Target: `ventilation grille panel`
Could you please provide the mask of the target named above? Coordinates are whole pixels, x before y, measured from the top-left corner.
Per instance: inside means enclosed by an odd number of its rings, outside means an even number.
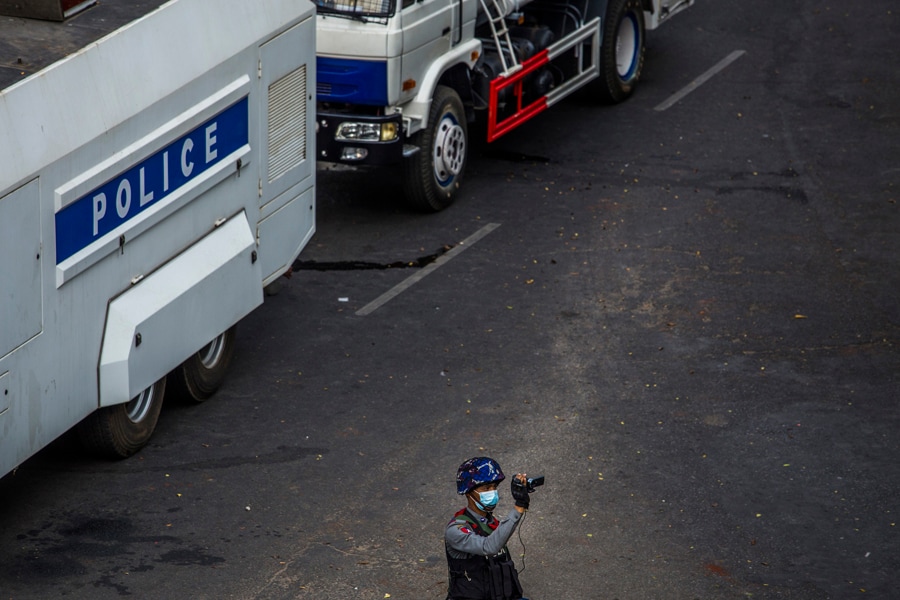
[[[306,160],[307,148],[307,87],[306,66],[305,64],[270,85],[268,93],[268,179],[270,183],[294,167]]]

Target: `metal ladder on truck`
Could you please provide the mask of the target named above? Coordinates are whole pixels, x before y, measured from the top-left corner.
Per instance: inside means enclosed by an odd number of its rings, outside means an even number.
[[[490,91],[488,103],[488,142],[492,142],[551,106],[599,75],[600,19],[594,18],[531,57],[520,63],[510,38],[506,15],[497,0],[479,0],[487,20],[504,70],[490,82]],[[523,104],[523,82],[527,76],[543,68],[570,50],[574,50],[577,72],[542,96]],[[498,103],[499,93],[509,87],[513,88],[515,107],[501,118]],[[583,52],[584,44],[590,40],[590,53]]]
[[[481,7],[488,20],[494,43],[499,55],[503,69],[501,76],[507,77],[521,69],[521,65],[515,52],[510,38],[506,15],[496,0],[480,0]]]

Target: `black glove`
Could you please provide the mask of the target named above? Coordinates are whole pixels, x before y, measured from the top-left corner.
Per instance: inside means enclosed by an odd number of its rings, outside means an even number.
[[[527,509],[529,508],[530,500],[529,493],[526,484],[520,482],[517,478],[513,478],[511,485],[511,491],[512,495],[515,500],[515,505],[522,508]]]

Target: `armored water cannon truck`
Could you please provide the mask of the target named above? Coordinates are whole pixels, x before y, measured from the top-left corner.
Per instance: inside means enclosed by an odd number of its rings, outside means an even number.
[[[315,231],[314,115],[315,47],[314,6],[301,0],[111,0],[105,1],[37,0],[30,2],[0,2],[0,254],[0,477],[72,427],[89,446],[107,456],[124,457],[145,446],[156,424],[167,382],[189,400],[203,401],[221,385],[233,350],[235,324],[264,301],[264,287],[280,280]]]
[[[317,57],[317,158],[321,161],[358,165],[401,164],[402,182],[409,204],[424,211],[438,211],[451,204],[462,180],[468,157],[468,126],[478,113],[485,115],[490,143],[581,88],[589,85],[599,100],[615,103],[628,98],[640,78],[644,57],[645,30],[653,29],[692,4],[694,0],[317,0]]]

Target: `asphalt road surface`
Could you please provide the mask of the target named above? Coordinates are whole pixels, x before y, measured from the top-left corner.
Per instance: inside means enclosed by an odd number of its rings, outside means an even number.
[[[319,230],[289,283],[241,324],[234,370],[218,395],[201,406],[166,405],[152,443],[133,459],[110,463],[84,458],[60,442],[0,481],[0,598],[443,599],[447,590],[442,528],[461,503],[454,490],[455,468],[469,456],[491,455],[511,474],[520,471],[547,477],[511,547],[531,599],[895,598],[900,569],[898,396],[900,115],[900,9],[890,0],[859,2],[698,0],[696,6],[650,36],[644,80],[634,98],[618,107],[596,107],[586,96],[569,100],[492,145],[473,145],[465,189],[454,206],[437,215],[414,215],[398,206],[395,174],[319,171]],[[501,510],[512,506],[508,488],[501,488]],[[394,297],[371,303],[404,281]]]

